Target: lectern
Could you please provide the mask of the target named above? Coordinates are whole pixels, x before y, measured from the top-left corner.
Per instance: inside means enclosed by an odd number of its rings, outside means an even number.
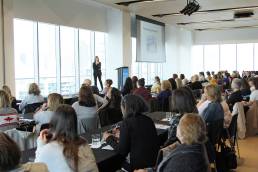
[[[129,77],[129,68],[127,67],[120,67],[116,69],[118,72],[118,89],[120,90],[122,89],[124,84],[127,77]]]

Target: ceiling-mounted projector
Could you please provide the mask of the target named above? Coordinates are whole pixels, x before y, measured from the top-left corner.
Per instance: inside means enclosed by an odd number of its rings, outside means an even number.
[[[180,13],[185,15],[189,15],[189,16],[195,12],[197,12],[200,8],[200,7],[199,3],[195,0],[187,0],[187,4],[185,8],[184,9],[180,11]]]

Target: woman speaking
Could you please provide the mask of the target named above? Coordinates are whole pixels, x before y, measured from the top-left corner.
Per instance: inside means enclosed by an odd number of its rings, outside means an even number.
[[[97,77],[100,83],[101,88],[103,91],[103,86],[101,78],[102,73],[101,70],[101,63],[98,56],[96,56],[93,64],[93,69],[94,81],[94,85],[97,86]]]

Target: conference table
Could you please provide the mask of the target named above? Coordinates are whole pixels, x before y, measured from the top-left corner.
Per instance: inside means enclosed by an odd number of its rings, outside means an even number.
[[[117,170],[121,168],[121,161],[122,159],[118,153],[114,150],[107,150],[102,148],[107,146],[108,145],[104,143],[101,147],[96,149],[92,149],[94,156],[95,154],[96,162],[100,172],[106,172],[108,168],[108,172],[112,172]],[[165,126],[169,124],[168,123],[160,120],[166,117],[165,113],[160,113],[154,112],[156,113],[145,114],[154,120],[156,126]],[[36,148],[32,149],[26,150],[22,152],[22,157],[21,162],[24,163],[29,162],[33,162],[35,158],[35,154]],[[91,143],[91,135],[94,134],[98,133],[102,133],[105,131],[109,130],[113,127],[111,126],[107,126],[109,127],[104,127],[95,131],[85,133],[80,135],[82,138],[86,139],[88,143]],[[163,127],[159,128],[156,127],[159,138],[160,145],[161,145],[166,141],[168,133],[167,129],[161,128]]]

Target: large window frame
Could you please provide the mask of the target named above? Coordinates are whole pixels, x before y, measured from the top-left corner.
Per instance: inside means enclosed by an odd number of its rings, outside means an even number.
[[[15,33],[15,29],[17,30],[20,28],[15,28],[15,22],[28,22],[33,23],[33,54],[33,65],[29,66],[33,68],[33,72],[30,72],[30,77],[23,76],[17,75],[21,71],[17,71],[19,66],[15,64],[15,69],[16,96],[18,99],[22,99],[27,95],[28,84],[24,85],[25,84],[21,85],[23,81],[28,81],[28,83],[35,82],[41,86],[43,96],[47,96],[51,91],[50,85],[44,87],[48,87],[46,91],[43,86],[47,84],[42,84],[42,80],[45,78],[52,78],[50,77],[40,76],[40,54],[39,50],[41,49],[39,42],[39,25],[42,24],[50,25],[55,27],[55,43],[55,52],[56,74],[55,72],[56,83],[50,83],[56,88],[52,88],[53,92],[62,93],[62,56],[62,51],[61,46],[62,42],[61,35],[61,28],[66,26],[55,25],[51,24],[34,21],[27,20],[16,18],[13,19],[14,25],[14,45],[15,63],[17,59],[21,58],[21,52],[19,55],[16,51],[17,47],[19,49],[20,44],[16,41],[17,34],[22,34],[17,31]],[[103,43],[101,48],[103,64],[102,67],[102,74],[103,81],[106,77],[106,48],[106,33],[102,32],[97,32],[83,29],[79,28],[72,28],[74,31],[74,43],[71,45],[74,46],[74,75],[71,77],[73,81],[74,88],[69,91],[63,92],[63,95],[68,96],[73,94],[77,94],[80,87],[84,79],[93,79],[92,68],[92,64],[96,55],[96,52],[99,52],[96,42],[100,41]],[[89,55],[85,56],[81,55],[80,44],[80,32],[85,31],[90,33],[90,38],[89,42],[90,50]],[[87,63],[90,63],[87,75],[81,74],[80,66],[80,62],[83,58],[87,58]],[[95,34],[101,35],[102,40],[95,40]],[[23,92],[18,90],[22,87]],[[21,27],[23,25],[18,25]],[[91,71],[89,75],[89,70]]]

